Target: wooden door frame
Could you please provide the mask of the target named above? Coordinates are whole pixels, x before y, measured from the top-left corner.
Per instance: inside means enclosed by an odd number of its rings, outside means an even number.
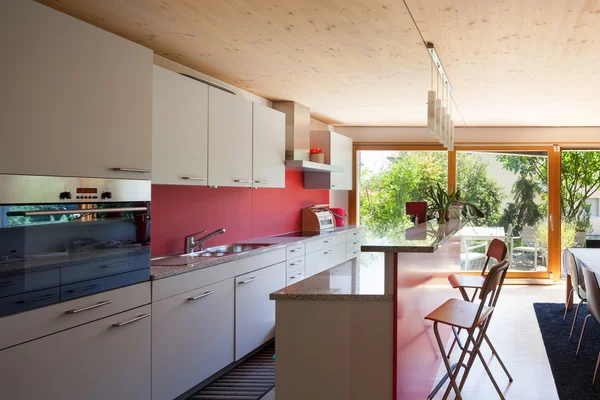
[[[561,260],[560,237],[561,225],[560,200],[560,172],[561,148],[559,144],[509,143],[503,144],[493,143],[456,143],[454,151],[448,151],[443,146],[436,143],[353,143],[353,189],[349,193],[349,224],[356,225],[358,221],[358,198],[359,194],[358,169],[358,150],[416,151],[447,151],[448,155],[448,189],[456,188],[456,157],[457,151],[513,151],[517,152],[531,150],[546,151],[548,155],[548,208],[549,218],[548,268],[548,272],[509,272],[507,277],[512,278],[547,279],[551,277],[555,283],[561,279]]]

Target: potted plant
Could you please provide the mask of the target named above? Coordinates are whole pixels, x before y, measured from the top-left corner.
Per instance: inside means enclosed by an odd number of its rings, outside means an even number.
[[[474,216],[479,217],[484,217],[484,214],[475,206],[473,204],[461,201],[460,190],[447,190],[438,183],[436,185],[428,187],[425,192],[425,196],[428,202],[428,211],[432,214],[437,214],[438,223],[443,224],[451,217],[451,208],[453,208],[452,212],[458,217],[459,211],[463,217],[470,217]]]

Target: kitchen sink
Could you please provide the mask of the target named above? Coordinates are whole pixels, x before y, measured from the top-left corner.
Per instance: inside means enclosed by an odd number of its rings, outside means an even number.
[[[156,258],[151,260],[151,266],[182,266],[199,263],[209,258],[217,258],[254,250],[270,246],[273,244],[229,244],[227,245],[211,247],[198,252]]]

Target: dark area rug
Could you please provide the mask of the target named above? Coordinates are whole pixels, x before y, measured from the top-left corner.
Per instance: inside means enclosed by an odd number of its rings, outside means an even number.
[[[600,348],[600,327],[593,318],[589,319],[583,339],[579,356],[575,356],[578,341],[584,319],[588,314],[586,305],[581,305],[572,340],[569,342],[569,337],[571,326],[575,312],[575,307],[567,313],[567,318],[563,322],[564,304],[548,303],[534,303],[534,307],[559,396],[560,400],[577,400],[600,399],[600,376],[596,382],[595,389],[592,389],[592,382],[593,374]]]
[[[273,344],[250,358],[237,367],[213,382],[190,397],[188,400],[256,400],[260,399],[274,387],[275,381],[275,360],[272,358],[275,353],[275,345]]]

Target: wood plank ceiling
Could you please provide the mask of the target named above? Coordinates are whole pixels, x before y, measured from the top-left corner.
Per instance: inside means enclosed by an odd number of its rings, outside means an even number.
[[[42,3],[150,48],[158,54],[271,100],[292,100],[310,107],[312,116],[331,124],[379,126],[425,126],[426,93],[430,86],[430,60],[404,2],[395,0],[69,0],[36,0]],[[425,39],[434,42],[451,79],[456,103],[468,126],[600,126],[600,113],[596,113],[600,44],[595,38],[600,32],[600,3],[592,0],[405,0]],[[461,119],[457,116],[455,120],[460,127]]]

